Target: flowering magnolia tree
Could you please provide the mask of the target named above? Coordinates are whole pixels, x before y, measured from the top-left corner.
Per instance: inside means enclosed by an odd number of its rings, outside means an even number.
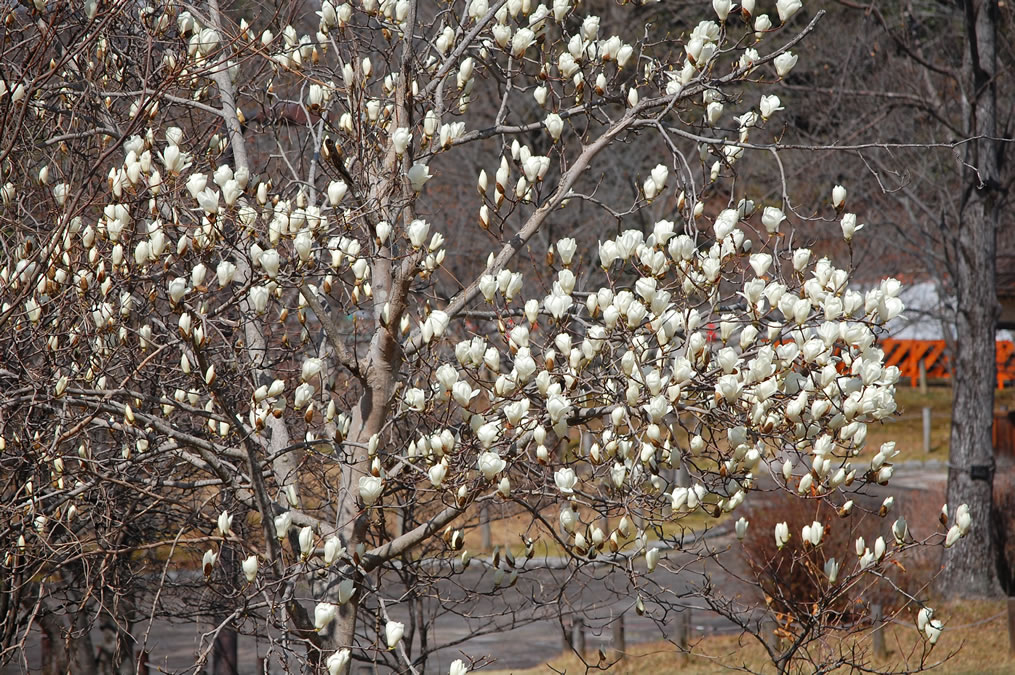
[[[804,541],[793,559],[812,571],[818,600],[783,624],[783,642],[764,642],[775,664],[866,664],[862,650],[823,651],[833,606],[917,545],[954,544],[971,526],[961,506],[941,531],[912,533],[876,487],[888,484],[896,451],[891,443],[863,456],[868,426],[893,414],[897,368],[884,366],[878,331],[903,309],[896,280],[862,292],[849,286],[849,271],[793,242],[788,223],[805,219],[786,194],[766,205],[750,201],[741,169],[768,157],[780,100],[765,88],[793,70],[796,46],[820,19],[791,0],[766,8],[714,1],[714,14],[668,34],[614,35],[596,15],[566,1],[322,3],[311,20],[238,6],[41,1],[4,12],[2,97],[2,314],[2,558],[3,660],[23,660],[32,625],[41,626],[64,670],[130,672],[138,621],[213,619],[197,663],[204,663],[214,639],[235,631],[266,636],[287,667],[344,672],[351,660],[383,663],[400,672],[424,672],[440,644],[430,631],[439,615],[470,617],[482,598],[503,596],[483,630],[522,621],[516,584],[554,565],[575,585],[611,573],[610,592],[664,625],[673,608],[704,603],[763,639],[761,598],[709,579],[723,549],[692,533],[729,518],[737,537]],[[867,508],[857,495],[877,495],[871,517],[889,518],[892,533],[837,561],[821,548],[828,522],[753,532],[738,510],[774,491],[833,506],[841,516]],[[465,545],[480,515],[497,512],[517,544],[492,553]],[[862,227],[838,185],[818,214],[849,239]],[[910,667],[922,667],[944,624],[921,606],[918,627],[928,646]],[[566,233],[583,205],[597,233],[546,240],[549,227]],[[680,592],[651,580],[664,567],[699,579]],[[633,191],[600,179],[620,162],[636,177]],[[105,657],[90,640],[95,622],[109,630],[115,647]],[[452,674],[483,664],[465,642]],[[464,164],[478,167],[478,197],[457,179]],[[624,7],[621,16],[666,18],[658,8]]]

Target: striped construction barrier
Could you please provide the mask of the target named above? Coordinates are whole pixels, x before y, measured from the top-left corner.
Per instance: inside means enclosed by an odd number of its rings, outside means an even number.
[[[880,345],[885,351],[885,365],[898,367],[902,378],[909,378],[911,386],[917,386],[920,375],[920,364],[923,363],[926,379],[950,379],[951,375],[950,361],[944,340],[927,340],[893,339],[889,338],[881,341]],[[996,341],[996,367],[997,387],[1002,390],[1009,381],[1015,380],[1015,344],[1011,341]]]

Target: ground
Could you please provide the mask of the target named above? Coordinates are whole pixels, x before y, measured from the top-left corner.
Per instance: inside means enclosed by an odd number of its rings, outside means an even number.
[[[1003,674],[1015,672],[1015,660],[1008,651],[1007,613],[1004,601],[940,606],[939,614],[947,617],[946,628],[940,640],[930,653],[929,663],[945,662],[930,672],[944,675]],[[660,642],[631,646],[628,654],[607,672],[617,675],[632,675],[646,673],[657,675],[695,675],[725,672],[736,666],[745,667],[754,672],[775,672],[770,663],[766,664],[762,649],[754,642],[742,641],[738,635],[698,637],[694,647],[695,655],[681,663],[672,645]],[[886,658],[874,660],[878,667],[905,671],[907,658],[912,659],[925,647],[911,618],[904,612],[886,631],[885,640],[888,652]],[[533,675],[551,672],[566,673],[585,673],[585,667],[575,654],[566,654],[538,667],[529,669],[482,670],[490,675]],[[865,632],[856,639],[869,649],[871,642],[871,633]],[[589,661],[594,664],[596,656],[590,655]]]

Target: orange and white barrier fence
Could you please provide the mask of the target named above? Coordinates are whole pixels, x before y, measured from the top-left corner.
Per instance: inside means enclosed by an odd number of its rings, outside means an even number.
[[[923,363],[926,379],[950,379],[951,373],[950,361],[944,340],[925,340],[891,339],[883,339],[880,344],[886,353],[885,366],[896,365],[900,370],[901,376],[910,379],[911,386],[917,386],[920,375],[920,364]],[[1008,381],[1015,380],[1015,344],[1011,341],[996,341],[996,367],[997,387],[1002,390]]]

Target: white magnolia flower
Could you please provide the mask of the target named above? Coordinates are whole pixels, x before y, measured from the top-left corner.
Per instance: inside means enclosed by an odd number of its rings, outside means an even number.
[[[218,516],[217,522],[218,530],[223,537],[228,537],[231,529],[231,525],[234,517],[225,510]]]
[[[329,185],[327,191],[329,202],[332,207],[337,207],[341,202],[348,190],[346,183],[342,181],[332,181]]]
[[[520,28],[511,39],[511,50],[513,55],[517,58],[523,56],[528,47],[532,45],[535,41],[535,33],[528,28]]]
[[[301,379],[305,382],[309,382],[319,375],[323,370],[325,365],[323,359],[317,358],[306,358],[302,364],[301,369]]]
[[[769,206],[764,208],[762,215],[762,222],[769,234],[773,234],[779,231],[779,227],[782,222],[786,220],[786,217],[781,209]]]
[[[733,7],[731,0],[712,0],[712,6],[716,14],[721,22],[725,22],[729,14]]]
[[[252,555],[243,560],[241,564],[243,573],[249,583],[253,583],[256,577],[258,570],[258,560],[256,555]]]
[[[338,611],[338,606],[333,603],[327,602],[317,603],[314,610],[315,629],[319,633],[323,631],[334,619],[337,615]]]
[[[577,476],[572,468],[567,467],[557,470],[554,475],[554,479],[557,487],[562,494],[567,495],[573,494],[575,485],[577,484]]]
[[[217,265],[216,272],[217,279],[220,287],[224,287],[234,280],[236,271],[236,265],[230,261],[224,260]]]
[[[837,209],[843,206],[847,193],[846,188],[841,185],[834,185],[832,192],[832,205]]]
[[[925,630],[926,626],[932,618],[934,613],[933,609],[929,607],[924,607],[919,610],[917,622],[918,630],[922,632]]]
[[[837,577],[840,567],[840,565],[835,558],[829,558],[824,565],[824,572],[830,583],[836,583]]]
[[[960,529],[962,536],[965,536],[968,532],[971,526],[971,517],[969,512],[969,508],[967,504],[961,504],[956,510],[955,519],[955,523]]]
[[[388,621],[385,626],[385,634],[387,645],[389,650],[393,650],[402,638],[404,634],[404,624],[399,622],[392,621]]]
[[[547,115],[543,122],[543,123],[551,137],[555,141],[559,140],[563,130],[563,120],[557,113],[552,113]]]
[[[420,413],[424,408],[426,399],[423,390],[416,388],[408,388],[404,395],[404,400],[407,408]]]
[[[434,465],[428,471],[428,477],[431,483],[435,487],[440,487],[448,471],[448,465],[445,459],[442,462]]]
[[[851,213],[844,213],[840,222],[844,240],[848,242],[851,241],[855,233],[865,226],[862,224],[857,225],[857,218],[855,214]]]
[[[304,526],[299,533],[298,540],[301,552],[301,556],[305,558],[309,557],[314,548],[314,531],[312,526]]]
[[[186,187],[191,196],[196,200],[201,192],[205,190],[208,182],[208,177],[202,173],[192,173],[186,183]]]
[[[358,483],[360,497],[365,505],[369,506],[375,503],[380,496],[383,489],[383,480],[379,477],[369,475],[360,477]]]
[[[263,314],[266,310],[270,293],[268,288],[264,286],[252,286],[247,294],[251,305],[257,314]]]
[[[945,548],[949,548],[955,544],[962,535],[961,528],[957,525],[953,525],[947,532],[944,544]]]
[[[760,102],[761,119],[768,119],[773,113],[784,109],[781,105],[781,101],[777,95],[762,95]]]
[[[325,541],[324,550],[324,561],[326,565],[329,565],[344,553],[344,548],[341,543],[341,540],[336,536],[331,536]]]
[[[789,531],[788,525],[786,522],[782,522],[775,525],[774,534],[775,542],[778,549],[782,549],[785,544],[789,541],[791,535]]]
[[[802,540],[806,543],[808,543],[813,546],[817,546],[820,542],[823,536],[824,528],[820,522],[814,521],[811,525],[805,525],[802,529]]]
[[[565,265],[570,265],[577,248],[576,240],[572,238],[565,238],[559,240],[556,245],[557,251],[561,258],[561,262]]]
[[[210,575],[217,560],[217,555],[214,551],[209,549],[203,554],[202,566],[205,576],[210,576]]]
[[[278,276],[280,265],[280,257],[278,251],[274,249],[269,249],[262,252],[260,256],[260,265],[268,277],[273,279]]]
[[[486,451],[480,454],[477,461],[478,468],[488,480],[492,480],[502,471],[506,468],[506,461],[495,452]]]
[[[798,56],[788,51],[781,54],[774,59],[774,64],[779,77],[785,77],[791,71],[798,61]]]
[[[780,23],[785,23],[802,8],[802,4],[801,0],[777,0],[776,5]]]
[[[646,561],[646,565],[648,572],[653,572],[657,565],[660,555],[660,549],[656,547],[652,547],[646,551],[645,557]]]
[[[472,399],[480,393],[478,390],[473,390],[470,384],[463,380],[456,381],[451,389],[452,396],[456,403],[463,407],[468,407]]]
[[[283,539],[287,536],[292,524],[292,516],[290,512],[287,511],[274,518],[274,524],[276,532],[276,536],[280,539]]]
[[[351,658],[351,654],[349,648],[344,648],[334,653],[327,658],[326,665],[330,675],[339,675],[349,665]]]
[[[187,280],[182,277],[176,277],[169,283],[168,291],[172,304],[178,304],[187,292]]]
[[[392,133],[391,137],[393,146],[397,155],[402,156],[408,147],[412,140],[412,135],[408,128],[403,127],[399,127]]]
[[[407,172],[407,177],[414,192],[421,192],[424,185],[432,177],[428,166],[416,162]]]
[[[735,528],[736,536],[738,540],[743,540],[746,534],[748,528],[749,522],[743,516],[735,523]]]
[[[413,220],[407,228],[406,233],[411,245],[415,248],[421,248],[426,241],[428,236],[430,227],[429,223],[424,220]]]

